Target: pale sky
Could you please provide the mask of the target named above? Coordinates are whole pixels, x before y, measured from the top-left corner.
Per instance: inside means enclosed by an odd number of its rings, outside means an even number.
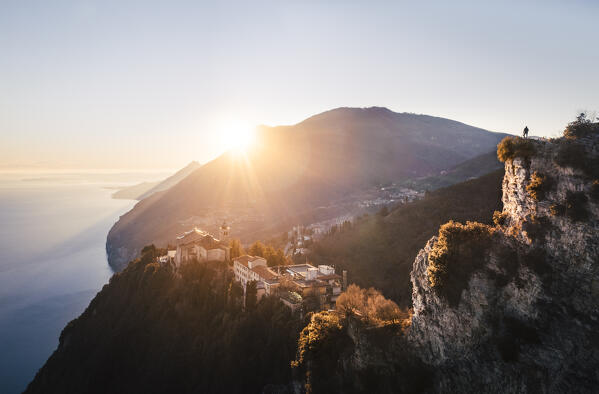
[[[239,2],[161,1],[1,1],[0,8],[0,169],[31,165],[61,168],[177,169],[192,160],[206,162],[225,150],[227,129],[262,124],[294,124],[311,115],[340,106],[384,106],[398,112],[413,112],[445,117],[490,130],[517,133],[527,124],[533,135],[555,136],[580,110],[599,110],[599,2],[593,1],[379,1],[245,1]]]

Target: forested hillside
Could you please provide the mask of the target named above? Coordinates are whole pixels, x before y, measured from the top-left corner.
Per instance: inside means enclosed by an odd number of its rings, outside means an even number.
[[[180,270],[181,277],[175,277],[170,269],[153,263],[155,254],[153,248],[145,248],[143,257],[131,263],[125,271],[115,275],[90,304],[82,315],[68,324],[62,332],[58,348],[27,388],[26,393],[215,393],[255,393],[270,385],[287,384],[291,380],[290,363],[295,357],[296,341],[302,325],[278,299],[266,298],[242,312],[241,304],[242,289],[224,274],[222,267],[189,263]]]
[[[498,170],[482,177],[428,193],[424,199],[400,206],[388,212],[383,211],[376,215],[359,218],[352,224],[347,223],[326,236],[314,245],[313,252],[309,257],[315,264],[334,264],[339,270],[344,269],[349,270],[349,281],[364,287],[373,286],[405,308],[411,304],[410,270],[417,253],[430,237],[436,234],[440,225],[450,220],[465,221],[469,220],[492,224],[493,211],[502,209],[501,196],[501,184],[504,171]]]

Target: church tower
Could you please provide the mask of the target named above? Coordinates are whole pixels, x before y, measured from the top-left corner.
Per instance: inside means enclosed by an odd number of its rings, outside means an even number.
[[[226,221],[223,221],[223,222],[219,229],[219,237],[220,241],[224,242],[228,242],[230,239],[230,226],[227,225]]]

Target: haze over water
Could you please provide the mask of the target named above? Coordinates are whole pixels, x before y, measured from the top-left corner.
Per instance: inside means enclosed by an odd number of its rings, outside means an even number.
[[[105,245],[107,232],[118,217],[130,209],[136,201],[111,199],[112,187],[150,179],[161,179],[162,174],[42,174],[0,174],[0,393],[7,394],[21,392],[57,346],[60,333],[66,324],[83,312],[91,300],[113,274],[106,260]]]

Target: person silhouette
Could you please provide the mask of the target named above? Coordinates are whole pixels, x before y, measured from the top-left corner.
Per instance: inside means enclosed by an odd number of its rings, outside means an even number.
[[[529,130],[527,126],[526,125],[523,131],[523,137],[526,138],[528,137],[528,134]]]

